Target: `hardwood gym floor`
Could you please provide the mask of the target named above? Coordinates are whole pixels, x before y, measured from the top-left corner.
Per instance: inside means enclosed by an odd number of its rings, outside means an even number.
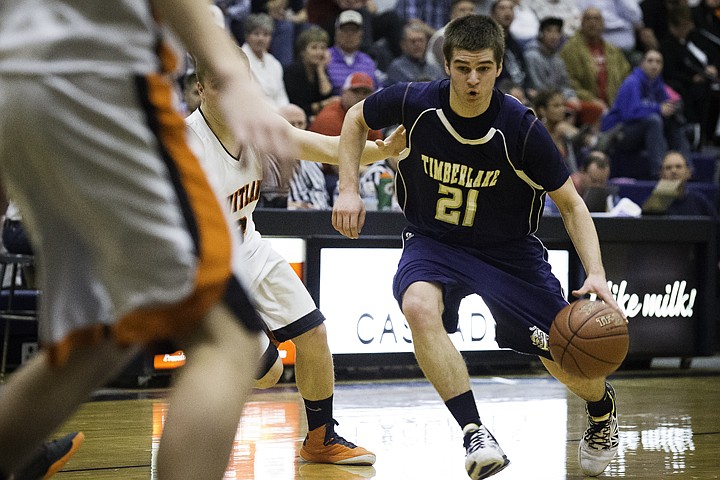
[[[460,480],[468,478],[464,470],[461,432],[432,388],[423,379],[338,383],[334,397],[339,434],[377,453],[375,467],[343,467],[302,463],[297,453],[306,429],[302,403],[293,385],[254,392],[240,427],[225,479],[290,480],[353,480],[357,479],[396,480],[415,479]],[[620,373],[611,380],[617,391],[621,446],[618,455],[601,478],[659,479],[669,477],[684,479],[720,479],[720,368]],[[584,404],[547,376],[533,373],[523,376],[473,377],[472,383],[483,422],[490,428],[513,463],[492,479],[518,479],[551,480],[584,478],[577,465],[577,445],[585,427]],[[87,437],[83,447],[55,478],[59,480],[90,479],[156,479],[152,466],[167,406],[164,389],[146,390],[102,390],[59,430],[58,434],[82,429]]]

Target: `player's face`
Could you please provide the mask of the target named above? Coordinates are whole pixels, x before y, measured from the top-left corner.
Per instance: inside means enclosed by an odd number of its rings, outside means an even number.
[[[451,107],[458,115],[466,117],[476,116],[484,112],[489,104],[496,78],[501,73],[501,67],[495,62],[493,50],[489,48],[477,51],[472,51],[456,49],[453,53],[450,63],[446,63],[446,69],[451,81],[450,101]]]
[[[211,76],[209,74],[203,81],[198,83],[198,90],[201,102],[201,105],[204,113],[218,112],[220,111],[219,102],[219,90],[215,85]]]

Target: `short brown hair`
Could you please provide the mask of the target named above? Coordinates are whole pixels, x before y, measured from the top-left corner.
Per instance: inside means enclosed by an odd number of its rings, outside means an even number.
[[[327,46],[329,46],[329,34],[319,26],[313,25],[304,30],[299,34],[295,44],[296,52],[299,53],[305,50],[310,43],[317,42],[323,43]]]
[[[504,34],[502,29],[492,18],[482,15],[471,15],[455,19],[450,22],[445,29],[443,49],[444,56],[448,64],[450,63],[454,50],[458,49],[470,51],[477,51],[490,48],[493,52],[495,61],[499,68],[502,63],[505,50]]]

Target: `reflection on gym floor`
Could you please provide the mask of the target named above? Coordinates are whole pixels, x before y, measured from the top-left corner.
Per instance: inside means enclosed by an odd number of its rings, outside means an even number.
[[[379,480],[428,479],[448,480],[466,479],[461,432],[432,388],[424,380],[338,384],[335,400],[338,433],[378,454],[374,468],[307,464],[296,455],[306,430],[302,403],[294,388],[284,387],[254,393],[239,428],[225,479],[291,480],[300,479],[344,480],[373,478]],[[618,396],[621,435],[620,452],[602,477],[659,479],[673,474],[677,478],[720,478],[720,419],[715,410],[720,401],[720,376],[692,376],[667,378],[620,378],[613,380]],[[577,446],[585,424],[584,404],[548,377],[473,379],[473,385],[482,419],[498,440],[512,462],[496,479],[584,479],[577,465]],[[58,480],[77,478],[156,478],[152,465],[168,406],[162,398],[89,402],[62,430],[84,429],[87,438],[84,446],[59,475]],[[124,456],[111,459],[118,443],[127,442]],[[152,444],[151,450],[133,449],[133,445]]]

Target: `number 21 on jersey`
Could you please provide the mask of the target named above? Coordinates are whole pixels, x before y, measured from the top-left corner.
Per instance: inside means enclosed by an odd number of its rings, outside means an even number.
[[[463,190],[457,187],[453,187],[442,184],[439,184],[438,194],[442,195],[446,195],[439,199],[436,205],[436,219],[453,225],[460,225],[469,227],[473,225],[477,207],[477,199],[479,191],[476,189],[469,189],[467,192],[467,198],[464,198]],[[462,215],[462,224],[460,222]]]

